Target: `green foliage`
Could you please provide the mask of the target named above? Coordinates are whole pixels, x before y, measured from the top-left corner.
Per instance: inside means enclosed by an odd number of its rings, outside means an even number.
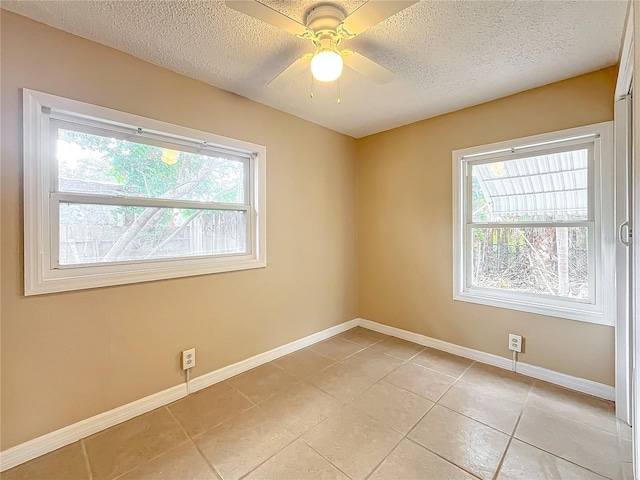
[[[58,138],[85,153],[75,162],[60,161],[59,172],[61,177],[80,180],[86,183],[97,182],[122,186],[122,194],[137,197],[157,198],[161,197],[184,200],[227,203],[236,203],[244,201],[243,166],[241,162],[217,158],[191,152],[179,151],[173,164],[163,161],[164,148],[137,142],[112,138],[68,130],[60,129]],[[173,211],[167,210],[155,223],[166,226],[175,226]],[[140,207],[121,207],[120,215],[132,216],[139,213]],[[180,209],[180,220],[184,220],[199,211],[194,209]]]

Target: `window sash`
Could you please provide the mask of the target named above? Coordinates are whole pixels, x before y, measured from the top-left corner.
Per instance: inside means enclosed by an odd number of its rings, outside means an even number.
[[[213,149],[200,145],[197,148],[189,145],[173,141],[169,138],[161,140],[156,140],[143,133],[137,134],[123,133],[115,129],[108,129],[75,123],[68,125],[55,120],[49,122],[50,141],[48,143],[50,149],[47,154],[51,158],[50,167],[50,192],[59,192],[59,168],[56,155],[59,128],[102,137],[110,137],[135,143],[170,149],[217,158],[241,162],[243,166],[244,192],[244,202],[233,205],[250,205],[252,201],[251,186],[254,180],[251,165],[253,156],[238,156],[229,154],[217,149]],[[149,197],[125,195],[120,195],[116,197],[132,199],[162,199],[162,197]],[[87,193],[81,195],[90,195],[98,197],[107,197],[104,195]],[[211,202],[198,202],[203,205]]]
[[[615,227],[613,223],[613,195],[614,189],[611,165],[613,130],[611,121],[506,141],[456,150],[452,151],[453,180],[453,300],[604,325],[613,325],[615,315],[614,294],[615,290],[614,281],[615,261],[612,253],[615,240]],[[469,191],[470,164],[489,163],[537,155],[543,155],[554,150],[571,150],[590,145],[588,157],[591,174],[588,178],[589,218],[576,221],[537,222],[470,222]],[[589,229],[587,251],[589,266],[589,297],[592,303],[586,303],[582,300],[550,295],[479,287],[469,287],[472,245],[469,231],[473,228],[489,228],[500,229],[513,227],[532,228],[585,227]]]
[[[521,158],[525,158],[536,152],[543,151],[551,153],[574,150],[576,145],[590,145],[600,138],[600,134],[596,133],[592,133],[583,135],[569,136],[552,140],[521,144],[514,142],[506,142],[513,144],[508,146],[493,150],[480,151],[476,153],[470,153],[459,157],[460,161],[464,160],[467,163],[490,163],[497,159],[504,161]]]
[[[555,222],[532,225],[531,223],[489,224],[467,224],[465,230],[463,253],[464,277],[464,287],[466,291],[488,294],[494,294],[508,298],[512,295],[526,297],[530,296],[542,299],[555,299],[562,303],[568,302],[595,305],[596,301],[597,283],[596,247],[597,241],[595,233],[596,227],[594,222],[583,221],[570,224]],[[587,228],[588,281],[589,285],[589,292],[588,299],[581,299],[549,294],[526,292],[515,290],[473,286],[472,281],[473,255],[472,250],[473,246],[472,233],[474,228],[489,228],[493,229],[512,228],[534,228],[537,227],[559,228],[578,227]]]
[[[594,185],[595,159],[594,144],[599,137],[591,134],[592,140],[588,143],[584,143],[584,136],[572,140],[544,143],[534,147],[528,147],[522,150],[518,149],[516,153],[510,153],[516,150],[515,147],[500,155],[493,153],[482,154],[482,158],[473,160],[476,156],[463,156],[459,159],[463,163],[465,175],[465,189],[464,216],[466,224],[473,224],[473,212],[472,201],[473,181],[472,168],[476,165],[503,162],[536,156],[542,156],[585,149],[588,151],[587,172],[588,222],[594,222],[596,213]],[[505,225],[526,223],[530,225],[537,225],[544,226],[545,224],[562,223],[568,226],[576,221],[568,222],[563,221],[551,222],[539,222],[535,221],[523,222],[497,222],[477,222],[477,224]]]
[[[595,220],[596,214],[594,185],[595,181],[594,174],[595,165],[594,154],[595,143],[598,139],[598,135],[588,135],[589,142],[585,144],[585,136],[534,145],[521,148],[515,147],[497,152],[460,157],[465,172],[464,185],[464,208],[465,230],[462,248],[464,277],[464,289],[467,291],[508,297],[512,296],[535,297],[542,299],[556,299],[561,302],[596,304],[597,261],[595,253],[598,246]],[[588,300],[556,296],[557,295],[522,292],[514,290],[472,286],[472,232],[474,228],[536,228],[534,227],[547,228],[576,227],[587,227],[589,299]],[[473,181],[472,166],[478,165],[567,152],[582,149],[587,149],[587,172],[588,220],[574,221],[515,221],[473,222],[472,201]]]
[[[143,263],[180,261],[186,258],[191,259],[223,258],[248,258],[253,254],[252,229],[252,208],[248,205],[197,202],[161,199],[103,196],[69,193],[51,193],[50,198],[50,217],[51,221],[50,236],[50,268],[55,269],[70,269],[90,267],[98,267],[110,265],[134,265],[138,263]],[[186,209],[232,211],[243,211],[247,213],[245,217],[246,225],[245,252],[241,254],[218,254],[191,256],[182,257],[178,256],[164,258],[144,259],[62,265],[60,261],[60,203],[130,206]]]
[[[251,257],[256,233],[253,228],[256,218],[252,205],[254,196],[253,192],[254,170],[251,166],[253,157],[230,154],[219,149],[208,148],[206,144],[190,142],[160,133],[151,134],[132,127],[125,127],[72,115],[51,112],[49,123],[50,149],[48,156],[50,160],[50,185],[51,191],[49,195],[50,209],[50,268],[56,270],[125,265],[189,260],[222,258],[243,259]],[[159,147],[242,162],[243,166],[244,192],[244,203],[226,203],[171,199],[166,198],[122,195],[108,195],[92,193],[59,192],[58,166],[56,154],[59,129],[63,129]],[[60,264],[60,203],[68,203],[169,208],[185,208],[203,210],[231,210],[247,212],[246,219],[246,241],[244,254],[218,254],[182,257],[177,256],[160,259],[146,259],[64,265]]]
[[[252,154],[244,151],[230,149],[207,141],[171,134],[157,130],[133,126],[101,119],[92,118],[87,116],[52,109],[47,115],[51,128],[61,128],[86,133],[132,141],[149,145],[174,149],[181,149],[186,152],[195,153],[216,157],[242,161],[251,158]]]

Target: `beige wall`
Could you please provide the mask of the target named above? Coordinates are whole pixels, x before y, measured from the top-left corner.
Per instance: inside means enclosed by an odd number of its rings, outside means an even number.
[[[519,357],[522,361],[561,372],[612,385],[614,381],[614,328],[453,301],[452,270],[452,150],[600,122],[612,120],[616,68],[610,68],[364,138],[357,143],[357,177],[359,316],[464,346],[510,358],[507,346],[508,333],[522,334],[526,340],[526,352]]]
[[[354,139],[152,65],[125,54],[3,11],[1,20],[2,200],[2,306],[2,450],[11,446],[180,383],[184,379],[178,363],[178,352],[191,346],[198,348],[198,364],[193,373],[194,377],[356,317],[355,188]],[[21,87],[38,90],[252,142],[267,146],[267,233],[268,267],[263,269],[24,298],[22,283],[22,246]]]

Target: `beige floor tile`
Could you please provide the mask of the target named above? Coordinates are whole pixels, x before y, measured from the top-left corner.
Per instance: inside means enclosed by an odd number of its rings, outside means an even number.
[[[459,380],[445,394],[438,403],[450,409],[481,422],[505,433],[511,435],[521,412],[524,407],[524,400],[516,401],[508,397],[500,395],[493,390],[480,387]]]
[[[528,400],[528,404],[574,420],[582,422],[605,430],[613,434],[617,434],[617,429],[614,403],[589,396],[544,382],[537,381],[534,385]]]
[[[313,345],[309,347],[312,350],[337,361],[342,360],[351,355],[363,349],[363,346],[350,342],[338,337],[335,337]]]
[[[334,466],[311,448],[303,441],[299,439],[286,447],[244,478],[248,480],[344,480],[349,480],[348,477],[341,472]]]
[[[153,460],[118,478],[118,480],[216,480],[220,478],[217,474],[213,472],[208,464],[202,457],[195,447],[189,441],[189,443],[175,449]]]
[[[622,439],[628,440],[632,440],[632,429],[629,425],[624,422],[620,420],[617,420],[618,434]]]
[[[89,478],[84,455],[80,442],[76,442],[11,469],[0,474],[1,480],[50,480],[55,479],[84,480]]]
[[[189,440],[182,428],[174,419],[166,408],[161,408],[135,418],[90,437],[84,441],[94,480],[109,479],[127,472]]]
[[[168,408],[182,426],[191,437],[199,435],[225,421],[238,415],[253,405],[249,400],[235,390],[225,382],[222,382],[192,394],[181,400],[172,404]]]
[[[369,480],[401,480],[414,479],[437,480],[475,480],[473,476],[409,440],[403,439],[393,452],[389,455],[369,478]]]
[[[476,421],[440,406],[436,404],[410,433],[409,437],[433,452],[464,469],[483,479],[491,479],[496,471],[508,442],[508,436]]]
[[[451,376],[454,377],[458,377],[474,362],[468,359],[432,348],[426,348],[418,355],[411,360],[412,362]]]
[[[382,380],[375,384],[353,401],[353,407],[371,416],[404,435],[415,425],[434,404],[430,401],[420,396]]]
[[[255,468],[289,443],[294,440],[295,436],[279,423],[271,419],[258,407],[254,407],[241,415],[210,430],[195,439],[196,443],[224,480],[236,480]]]
[[[498,476],[498,480],[530,480],[534,479],[555,480],[605,480],[601,476],[560,458],[517,440],[513,439],[509,447],[502,466]]]
[[[632,462],[633,458],[632,443],[631,441],[619,438],[618,444],[619,446],[619,457],[618,457],[621,462]]]
[[[527,405],[516,430],[515,437],[526,442],[602,475],[611,478],[618,473],[618,446],[617,437],[602,430],[585,424],[576,422],[567,418]]]
[[[339,335],[337,337],[363,346],[367,347],[387,338],[388,336],[371,330],[360,327],[355,327]]]
[[[415,364],[408,363],[399,367],[385,378],[386,381],[395,385],[401,387],[435,402],[455,381],[455,378]]]
[[[353,399],[379,380],[380,376],[378,373],[365,370],[361,366],[343,362],[340,362],[323,371],[317,375],[310,377],[308,381],[325,392],[342,401],[349,401]]]
[[[518,401],[526,399],[528,395],[534,380],[511,371],[479,363],[475,363],[467,370],[461,378],[463,381],[474,384],[486,389],[493,389],[503,395],[509,396]]]
[[[302,377],[308,377],[325,369],[337,361],[307,348],[298,351],[274,361],[275,364],[293,373]]]
[[[352,365],[360,368],[368,373],[374,374],[381,378],[388,374],[404,363],[404,361],[393,356],[369,348],[359,352],[341,362],[346,365]]]
[[[394,337],[389,337],[371,346],[372,348],[405,360],[407,360],[413,357],[426,347]]]
[[[316,425],[330,414],[341,407],[342,403],[319,389],[307,383],[296,384],[285,392],[264,402],[260,406],[268,415],[283,424],[296,435],[300,435]]]
[[[290,387],[299,382],[301,378],[271,363],[268,363],[255,368],[228,380],[231,385],[245,395],[254,402],[258,403],[286,390]]]
[[[363,479],[374,469],[395,446],[402,439],[401,435],[385,426],[376,420],[356,410],[350,406],[345,406],[341,411],[333,415],[305,434],[303,438],[308,444],[348,475],[355,480]]]

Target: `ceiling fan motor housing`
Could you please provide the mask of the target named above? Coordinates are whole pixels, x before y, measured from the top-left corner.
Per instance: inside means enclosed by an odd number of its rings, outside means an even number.
[[[312,30],[317,34],[323,31],[335,33],[339,24],[345,19],[346,15],[341,9],[333,5],[323,4],[315,7],[307,14],[305,23],[308,28]]]

